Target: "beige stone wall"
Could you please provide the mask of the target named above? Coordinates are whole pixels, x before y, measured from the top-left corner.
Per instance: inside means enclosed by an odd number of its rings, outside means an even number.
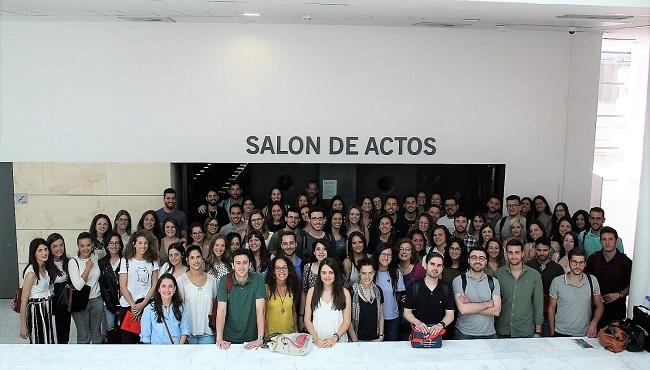
[[[50,233],[57,232],[64,236],[68,255],[74,255],[76,251],[76,238],[80,231],[88,231],[92,218],[99,213],[107,213],[112,223],[116,214],[120,209],[126,209],[131,215],[134,228],[143,212],[149,209],[159,209],[162,205],[162,191],[170,185],[170,164],[118,163],[14,163],[14,192],[28,194],[28,204],[15,204],[18,265],[20,275],[28,260],[29,242],[36,237],[46,238]]]

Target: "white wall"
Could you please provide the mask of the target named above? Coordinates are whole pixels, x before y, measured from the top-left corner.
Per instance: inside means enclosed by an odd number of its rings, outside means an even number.
[[[242,162],[506,163],[506,192],[526,195],[545,194],[551,203],[561,197],[574,209],[589,205],[600,47],[600,34],[580,34],[570,37],[566,32],[488,31],[326,26],[227,24],[36,23],[0,22],[0,161],[132,162],[183,162],[187,161]],[[246,136],[278,135],[359,136],[362,144],[368,136],[431,136],[436,139],[437,153],[432,156],[307,156],[263,156],[246,154]]]

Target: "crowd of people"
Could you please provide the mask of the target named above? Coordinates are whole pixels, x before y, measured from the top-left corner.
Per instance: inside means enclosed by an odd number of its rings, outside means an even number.
[[[502,215],[501,197],[487,198],[484,211],[466,214],[456,198],[422,192],[405,196],[363,197],[358,205],[346,206],[342,198],[335,195],[327,204],[319,198],[318,183],[312,180],[294,202],[284,199],[280,187],[271,188],[268,201],[260,207],[243,195],[240,183],[231,183],[228,198],[220,202],[217,191],[207,191],[204,204],[192,211],[190,224],[186,213],[176,207],[176,192],[171,188],[164,190],[162,209],[145,211],[135,226],[128,211],[120,210],[113,219],[102,213],[92,219],[89,231],[78,234],[76,251],[68,253],[63,237],[57,233],[31,240],[20,305],[20,336],[34,343],[69,343],[71,318],[77,328],[77,343],[216,344],[224,350],[234,343],[257,349],[271,335],[303,331],[311,334],[317,347],[332,347],[338,342],[407,340],[412,330],[457,339],[477,339],[552,336],[594,336],[606,323],[625,318],[632,262],[624,253],[623,244],[615,229],[604,225],[606,212],[600,207],[570,213],[568,205],[560,202],[552,209],[541,194],[531,198],[512,195],[505,198],[506,215]]]

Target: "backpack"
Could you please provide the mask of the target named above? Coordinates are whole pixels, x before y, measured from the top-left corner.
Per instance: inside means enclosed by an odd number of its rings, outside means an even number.
[[[209,326],[212,330],[216,330],[216,320],[218,309],[218,298],[214,296],[211,312],[208,316],[208,322]],[[225,275],[226,280],[225,285],[227,295],[229,298],[233,288],[233,276],[232,272]]]
[[[499,236],[501,236],[503,227],[506,221],[507,217],[508,216],[501,218],[498,222],[498,226],[497,230],[499,230]],[[496,238],[496,235],[495,236]]]
[[[494,279],[492,276],[486,274],[488,281],[488,283],[491,293],[490,297],[491,299],[495,288]],[[464,273],[459,276],[461,276],[462,288],[463,292],[465,292],[467,284],[467,277],[465,273]],[[591,281],[590,279],[590,283],[591,285]]]

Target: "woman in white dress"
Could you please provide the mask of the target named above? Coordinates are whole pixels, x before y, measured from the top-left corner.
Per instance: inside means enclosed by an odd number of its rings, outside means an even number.
[[[347,334],[351,321],[351,297],[348,290],[344,288],[342,276],[339,264],[334,258],[328,257],[320,262],[316,285],[308,290],[305,308],[305,326],[317,346],[324,348],[332,347],[338,342],[348,342]]]

